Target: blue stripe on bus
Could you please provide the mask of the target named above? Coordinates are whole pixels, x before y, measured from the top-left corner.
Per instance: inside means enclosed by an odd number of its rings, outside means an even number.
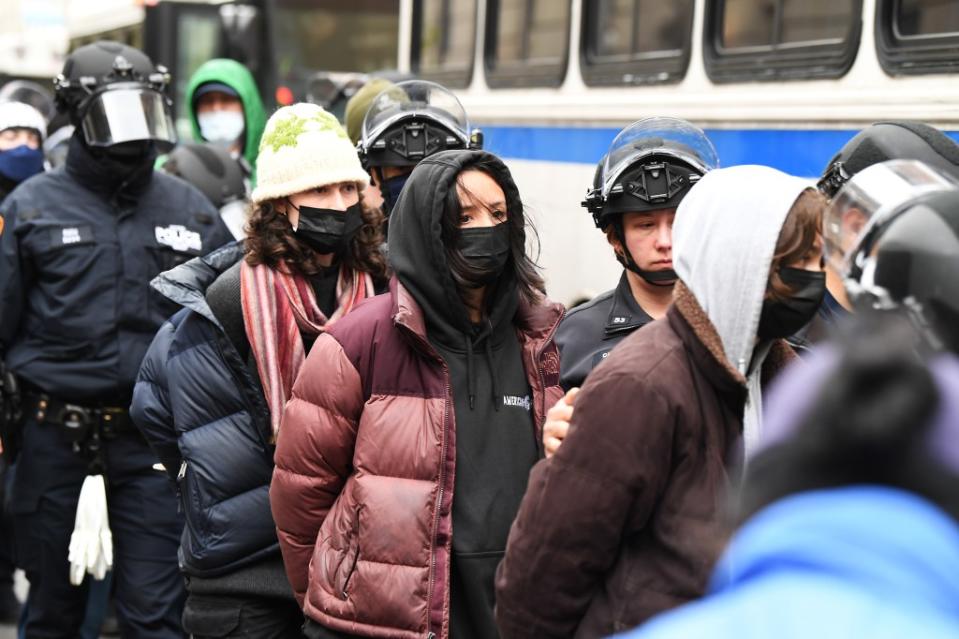
[[[844,130],[707,129],[706,133],[716,147],[722,166],[745,164],[761,164],[771,166],[793,175],[818,176],[830,159],[858,131]],[[619,129],[605,128],[484,126],[480,125],[485,135],[485,148],[504,158],[553,162],[595,163],[606,151]],[[949,132],[950,136],[959,142],[959,132]]]

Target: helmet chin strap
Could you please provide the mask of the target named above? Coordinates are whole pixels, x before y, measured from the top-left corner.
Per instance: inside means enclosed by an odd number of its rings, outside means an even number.
[[[614,231],[622,249],[622,253],[618,255],[625,268],[641,277],[644,281],[653,286],[668,287],[672,287],[678,278],[676,272],[672,269],[666,269],[654,271],[646,270],[640,268],[633,258],[627,246],[624,235],[621,218],[614,223]]]

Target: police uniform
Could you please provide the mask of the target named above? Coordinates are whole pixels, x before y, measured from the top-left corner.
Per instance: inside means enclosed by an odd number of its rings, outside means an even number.
[[[635,301],[625,271],[616,288],[570,310],[558,328],[555,337],[555,342],[561,353],[561,364],[560,383],[564,390],[582,386],[591,370],[606,359],[613,348],[634,331],[653,320]]]
[[[140,638],[182,636],[179,619],[184,593],[176,558],[182,526],[174,493],[156,458],[130,423],[127,411],[139,365],[157,329],[177,308],[150,289],[149,282],[159,273],[232,240],[214,208],[198,190],[179,179],[152,170],[152,162],[119,183],[110,177],[117,168],[92,155],[76,132],[65,167],[27,180],[3,202],[0,241],[0,345],[6,350],[6,364],[20,379],[25,392],[23,438],[11,503],[15,521],[18,560],[30,582],[26,636],[74,637],[83,619],[87,588],[69,585],[67,555],[81,484],[91,468],[90,435],[97,432],[114,543],[115,602],[123,634]]]

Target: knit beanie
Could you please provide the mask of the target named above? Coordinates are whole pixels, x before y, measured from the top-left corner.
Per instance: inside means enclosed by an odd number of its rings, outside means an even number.
[[[392,82],[383,78],[374,78],[361,87],[349,100],[345,108],[344,118],[348,135],[354,146],[358,143],[362,134],[362,125],[365,117],[374,98],[382,92],[395,86]]]
[[[257,185],[250,198],[255,205],[267,200],[280,198],[326,185],[344,182],[356,182],[364,186],[368,184],[369,176],[362,168],[355,149],[336,118],[319,106],[308,103],[299,103],[278,109],[268,120],[260,144],[257,165]]]
[[[41,141],[44,139],[46,131],[46,123],[42,114],[36,108],[24,103],[23,102],[0,102],[0,131],[15,128],[31,129],[37,131]]]

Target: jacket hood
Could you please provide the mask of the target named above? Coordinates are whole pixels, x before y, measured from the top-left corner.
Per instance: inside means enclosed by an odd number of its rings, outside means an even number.
[[[231,59],[213,59],[200,66],[190,79],[186,93],[186,109],[189,114],[194,141],[203,142],[194,106],[194,94],[200,85],[210,82],[219,82],[234,89],[242,100],[246,124],[243,156],[252,169],[255,183],[255,169],[260,140],[267,118],[264,106],[253,76],[245,66]]]
[[[673,259],[677,274],[689,289],[715,329],[729,364],[746,379],[750,399],[744,419],[744,437],[747,455],[751,454],[760,439],[761,391],[761,365],[770,344],[754,354],[758,326],[772,260],[780,232],[790,209],[800,194],[813,184],[768,167],[746,165],[710,171],[690,191],[678,208],[673,231]]]
[[[152,288],[172,301],[205,317],[218,326],[222,326],[215,316],[205,297],[207,289],[224,272],[243,257],[245,251],[243,241],[239,241],[226,245],[204,256],[194,258],[168,271],[161,273],[150,282]]]
[[[390,217],[389,260],[396,277],[411,294],[425,315],[430,337],[451,348],[463,348],[465,337],[473,334],[473,328],[450,271],[441,237],[441,222],[448,193],[456,188],[456,178],[465,166],[479,160],[490,161],[494,167],[495,179],[503,187],[510,216],[523,210],[518,190],[505,164],[494,155],[481,151],[460,151],[444,151],[429,157],[418,164],[408,179]],[[493,331],[511,321],[517,310],[518,295],[515,277],[509,265],[487,301],[489,328]],[[474,341],[478,343],[483,338],[479,335]]]
[[[714,572],[711,587],[713,592],[731,589],[757,578],[774,576],[777,572],[801,570],[808,573],[830,576],[849,584],[860,584],[864,590],[887,593],[898,600],[908,598],[959,616],[959,525],[943,511],[916,495],[896,489],[877,486],[856,486],[845,488],[801,493],[776,502],[758,513],[736,534]]]

